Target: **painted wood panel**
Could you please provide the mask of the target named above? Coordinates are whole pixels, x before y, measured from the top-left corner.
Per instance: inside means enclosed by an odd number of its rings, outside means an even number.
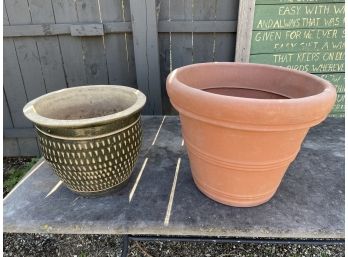
[[[257,5],[255,10],[253,28],[255,30],[266,30],[287,29],[310,28],[321,28],[344,27],[344,14],[345,10],[344,3],[328,3],[326,4],[299,4],[277,5]]]
[[[344,83],[345,61],[345,44],[344,40],[345,36],[344,21],[345,10],[343,1],[315,0],[317,1],[303,0],[256,0],[254,21],[251,39],[250,56],[250,62],[277,65],[308,72],[315,74],[329,81],[336,86],[338,94],[336,104],[331,115],[341,117],[344,113],[344,97],[345,87]]]

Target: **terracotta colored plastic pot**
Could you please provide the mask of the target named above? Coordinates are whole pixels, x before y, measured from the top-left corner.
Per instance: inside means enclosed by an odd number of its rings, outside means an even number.
[[[269,65],[234,63],[203,63],[182,67],[173,71],[167,78],[167,90],[171,103],[179,111],[183,135],[187,149],[194,181],[200,190],[209,197],[217,201],[231,206],[246,207],[255,206],[266,202],[274,195],[289,165],[295,158],[310,127],[316,125],[325,119],[334,105],[336,97],[335,88],[328,82],[318,77],[307,73]]]
[[[130,87],[107,85],[94,85],[69,88],[49,93],[31,101],[23,109],[25,116],[35,123],[41,151],[44,157],[51,165],[55,172],[69,189],[83,195],[98,195],[121,188],[129,180],[140,149],[142,131],[141,127],[140,112],[146,101],[146,97],[138,90]]]

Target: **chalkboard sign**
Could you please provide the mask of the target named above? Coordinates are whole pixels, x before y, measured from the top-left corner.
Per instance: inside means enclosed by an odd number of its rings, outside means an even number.
[[[244,16],[244,20],[249,15],[253,22],[243,26],[243,17],[239,17],[238,32],[249,37],[239,38],[237,33],[236,61],[247,61],[255,63],[260,63],[277,65],[299,70],[306,71],[319,76],[329,81],[335,85],[337,89],[338,97],[331,116],[344,116],[344,73],[345,47],[344,40],[345,36],[344,23],[345,8],[343,0],[254,0],[253,3],[241,4],[245,6],[240,6],[240,15]],[[245,50],[245,45],[250,48]],[[238,45],[244,45],[244,48]]]

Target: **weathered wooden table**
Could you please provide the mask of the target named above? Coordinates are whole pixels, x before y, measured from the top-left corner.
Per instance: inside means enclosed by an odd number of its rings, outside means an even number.
[[[162,235],[164,239],[197,240],[203,236],[222,241],[251,241],[255,240],[269,242],[340,243],[344,241],[344,119],[328,118],[323,124],[311,129],[296,160],[292,163],[286,174],[280,187],[272,200],[260,206],[252,208],[234,208],[217,203],[204,196],[195,186],[191,176],[189,162],[181,135],[179,119],[175,116],[144,116],[143,121],[144,132],[142,149],[129,184],[119,191],[109,195],[96,198],[87,198],[76,195],[63,186],[48,164],[42,159],[4,200],[4,232],[120,234],[131,235],[148,235],[140,237],[132,236],[133,239],[155,239]]]

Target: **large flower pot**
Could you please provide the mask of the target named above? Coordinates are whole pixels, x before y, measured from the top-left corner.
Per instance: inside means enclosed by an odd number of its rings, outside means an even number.
[[[49,93],[31,101],[23,109],[25,116],[35,124],[39,140],[39,146],[44,157],[52,166],[56,173],[69,189],[84,195],[92,195],[101,194],[121,187],[128,181],[137,158],[141,142],[141,127],[140,112],[146,101],[145,95],[138,90],[129,87],[106,85],[99,85],[95,86],[84,86],[65,89]]]
[[[203,63],[186,66],[175,70],[167,77],[167,90],[171,103],[179,113],[182,127],[182,131],[190,162],[193,178],[198,188],[207,196],[221,203],[233,206],[244,207],[256,206],[269,200],[275,193],[289,165],[295,158],[310,127],[316,125],[325,119],[335,103],[336,95],[335,88],[328,82],[316,76],[307,73],[269,65],[233,63]]]

